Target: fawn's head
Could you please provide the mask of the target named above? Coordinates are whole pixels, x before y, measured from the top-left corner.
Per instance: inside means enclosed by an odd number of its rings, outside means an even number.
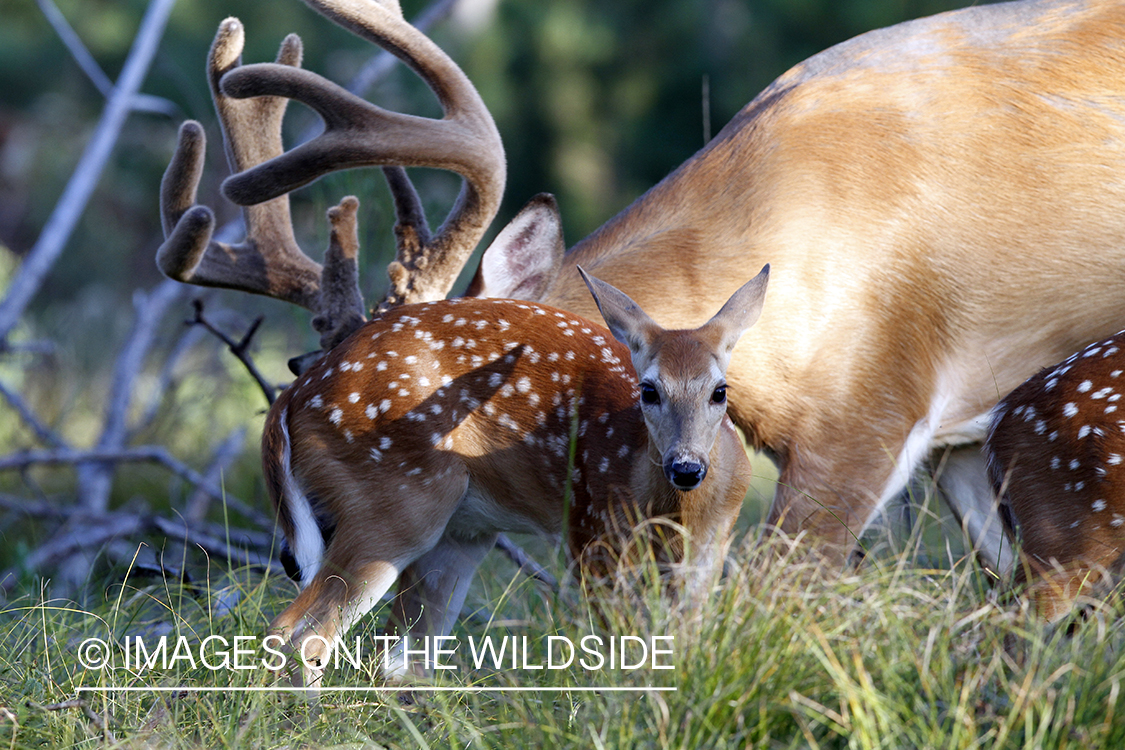
[[[627,295],[578,268],[613,336],[629,347],[641,394],[641,407],[654,447],[659,454],[664,475],[678,490],[690,490],[699,486],[707,475],[709,455],[726,411],[726,371],[734,348],[742,333],[757,320],[761,312],[769,275],[768,263],[757,276],[737,290],[715,316],[699,328],[687,330],[667,330],[658,325]]]

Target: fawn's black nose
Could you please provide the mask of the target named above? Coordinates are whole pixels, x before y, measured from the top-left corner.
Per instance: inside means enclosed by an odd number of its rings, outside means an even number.
[[[672,461],[665,465],[665,473],[670,482],[677,488],[681,490],[690,490],[698,487],[705,477],[707,470],[705,466],[695,461]]]

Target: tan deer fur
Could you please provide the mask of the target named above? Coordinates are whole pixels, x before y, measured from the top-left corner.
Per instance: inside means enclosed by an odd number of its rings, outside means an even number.
[[[745,274],[769,261],[773,269],[770,295],[753,333],[743,338],[730,361],[731,415],[755,446],[773,454],[782,471],[768,522],[790,533],[807,532],[810,542],[838,560],[934,453],[943,458],[945,491],[986,561],[1003,570],[1012,563],[978,448],[994,403],[1039,368],[1119,329],[1125,316],[1125,3],[1106,1],[1039,0],[968,8],[864,34],[812,57],[771,84],[698,153],[635,203],[566,253],[551,284],[532,299],[590,316],[595,308],[572,269],[578,264],[625,291],[662,325],[693,325],[730,293]],[[557,238],[547,235],[538,250],[490,246],[472,291],[483,296],[509,296],[521,268],[550,267]]]
[[[740,438],[725,415],[725,367],[737,338],[759,315],[768,277],[768,269],[739,289],[709,322],[694,331],[665,331],[654,324],[627,296],[593,278],[588,281],[614,334],[569,312],[524,301],[463,299],[397,307],[365,325],[289,387],[270,410],[263,437],[263,464],[267,485],[299,574],[302,593],[271,625],[309,665],[309,681],[328,663],[329,647],[401,577],[391,617],[392,629],[418,637],[448,634],[459,612],[474,570],[501,532],[565,534],[572,554],[592,574],[605,575],[626,534],[642,519],[660,517],[680,523],[689,535],[686,584],[699,587],[714,570],[749,484],[751,469]],[[672,557],[683,557],[683,541],[672,543]]]

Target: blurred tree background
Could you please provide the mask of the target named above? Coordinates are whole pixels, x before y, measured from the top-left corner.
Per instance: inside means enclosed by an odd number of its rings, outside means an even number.
[[[693,153],[760,90],[792,65],[828,46],[868,30],[963,5],[963,0],[464,0],[430,34],[466,70],[494,115],[506,146],[509,168],[506,198],[496,225],[501,227],[533,194],[547,190],[559,198],[570,245],[626,206]],[[247,28],[246,62],[272,59],[284,34],[298,31],[305,43],[305,67],[346,83],[374,51],[295,0],[181,0],[176,6],[142,91],[173,103],[174,114],[132,113],[83,218],[12,342],[50,341],[50,347],[0,355],[0,384],[21,395],[50,427],[79,447],[93,441],[114,360],[132,323],[134,289],[150,289],[161,279],[152,259],[161,239],[157,188],[183,118],[204,123],[209,139],[208,162],[199,201],[217,208],[220,224],[238,215],[217,193],[227,170],[204,73],[206,54],[217,25],[225,16],[238,16]],[[0,0],[0,288],[38,237],[90,136],[106,100],[79,68],[34,0]],[[189,463],[202,464],[220,436],[239,423],[248,427],[243,459],[224,481],[246,500],[264,509],[254,449],[265,401],[216,341],[200,338],[179,358],[159,416],[135,438],[168,446]],[[376,300],[384,284],[382,269],[393,250],[390,201],[377,169],[333,175],[294,196],[294,220],[307,253],[319,259],[326,241],[324,210],[348,192],[360,196],[366,296]],[[58,7],[111,80],[117,77],[146,8],[145,0],[56,0]],[[268,315],[257,351],[270,378],[285,381],[284,358],[316,346],[306,315],[277,303],[219,291],[208,304],[223,306],[220,318],[236,329],[260,311]],[[398,66],[368,98],[390,109],[434,116],[439,113],[434,99],[404,66]],[[73,471],[36,469],[0,474],[0,491],[63,502],[75,492]],[[155,468],[132,467],[119,473],[113,494],[115,507],[141,495],[154,504],[183,491]],[[457,178],[426,172],[418,181],[435,225],[457,194]],[[35,446],[37,436],[0,400],[0,455]],[[11,508],[0,526],[0,568],[36,542],[38,532],[14,522]],[[158,336],[167,350],[182,334],[181,319],[190,316],[185,293]],[[293,137],[316,122],[310,113],[294,105],[286,131]],[[165,361],[153,354],[136,388],[148,388]],[[403,0],[408,20],[426,7],[422,0]]]

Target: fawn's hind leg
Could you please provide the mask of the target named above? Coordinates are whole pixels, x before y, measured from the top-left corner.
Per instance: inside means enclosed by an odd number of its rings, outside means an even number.
[[[339,498],[335,505],[336,528],[316,574],[294,602],[271,623],[270,632],[281,636],[290,646],[302,669],[306,685],[319,680],[337,641],[343,637],[351,626],[374,607],[406,568],[439,545],[451,517],[467,486],[467,475],[461,467],[453,466],[435,476],[422,472],[396,477],[383,476],[373,497],[345,503]]]
[[[459,616],[475,571],[487,553],[495,544],[497,534],[487,534],[471,538],[462,538],[447,530],[436,546],[409,565],[402,573],[387,632],[401,636],[387,656],[388,677],[399,678],[408,673],[423,676],[431,671],[436,661],[435,647],[442,646],[439,637],[448,635]],[[409,647],[409,655],[404,652]]]

